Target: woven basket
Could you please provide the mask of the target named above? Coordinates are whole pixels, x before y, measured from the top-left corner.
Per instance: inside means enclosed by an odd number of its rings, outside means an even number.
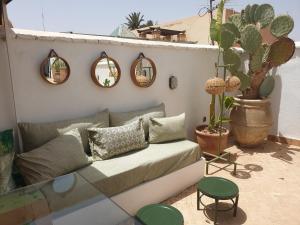
[[[226,88],[226,92],[231,92],[235,91],[239,89],[241,84],[240,79],[236,76],[228,76],[226,79],[225,84]]]
[[[207,93],[214,95],[218,95],[222,94],[225,90],[225,81],[223,79],[216,77],[213,78],[208,80],[207,81],[205,85],[205,89]]]

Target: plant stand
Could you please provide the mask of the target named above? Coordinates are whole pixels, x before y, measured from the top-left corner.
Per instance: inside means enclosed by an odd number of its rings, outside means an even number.
[[[217,171],[223,170],[231,165],[234,165],[233,175],[236,175],[237,163],[233,161],[229,158],[230,159],[223,158],[226,156],[231,153],[227,152],[225,152],[219,155],[215,155],[207,152],[203,152],[204,155],[207,155],[212,157],[214,158],[206,162],[206,175],[208,175],[209,171],[209,165],[218,160],[221,160],[227,163],[227,165],[223,167],[219,168],[219,170]]]

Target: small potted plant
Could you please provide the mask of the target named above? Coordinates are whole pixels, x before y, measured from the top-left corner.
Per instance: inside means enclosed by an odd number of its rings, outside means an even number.
[[[253,4],[246,7],[241,13],[230,16],[228,22],[222,25],[222,37],[235,46],[239,45],[245,51],[248,61],[247,69],[242,69],[243,61],[240,57],[245,57],[245,54],[241,55],[236,52],[234,48],[225,49],[223,53],[223,58],[224,64],[231,64],[232,66],[225,68],[232,74],[240,78],[241,84],[240,88],[241,94],[235,98],[235,105],[231,113],[230,118],[231,128],[237,142],[242,146],[251,147],[261,144],[267,136],[272,123],[272,116],[269,97],[274,88],[275,82],[274,76],[269,73],[270,70],[283,64],[290,60],[294,53],[295,49],[295,45],[294,41],[287,37],[294,27],[294,20],[288,15],[283,15],[276,17],[272,6],[268,4]],[[271,43],[265,43],[261,34],[261,30],[268,34],[272,39]]]
[[[230,64],[220,65],[220,59],[222,54],[233,45],[233,42],[227,41],[226,34],[224,34],[222,20],[225,1],[221,0],[220,4],[218,5],[217,18],[212,20],[210,30],[211,39],[218,43],[218,54],[217,63],[215,64],[216,72],[215,76],[207,81],[205,85],[205,91],[211,95],[211,101],[209,111],[209,121],[208,125],[201,125],[197,127],[195,131],[199,145],[202,151],[211,155],[212,156],[219,156],[227,146],[229,132],[228,128],[225,128],[224,124],[229,122],[229,119],[225,117],[233,106],[234,102],[232,97],[225,96],[225,91],[230,92],[238,90],[240,86],[240,79],[236,76],[230,76],[226,77],[227,68],[234,66]],[[221,78],[218,71],[223,68],[223,75]],[[216,103],[220,104],[217,112],[216,108]]]

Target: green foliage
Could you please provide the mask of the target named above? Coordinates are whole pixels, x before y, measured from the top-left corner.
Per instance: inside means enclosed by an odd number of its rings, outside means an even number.
[[[262,42],[262,38],[260,33],[255,26],[255,25],[250,24],[246,26],[241,33],[241,46],[244,50],[250,54],[254,54],[259,47],[261,46]]]
[[[252,56],[250,61],[249,63],[250,69],[252,73],[257,71],[261,69],[263,64],[263,57],[265,53],[265,48],[262,46],[260,46]]]
[[[255,11],[254,20],[258,23],[259,23],[261,28],[263,28],[267,26],[271,23],[275,16],[273,7],[269,4],[261,4],[263,5],[259,5]]]
[[[293,56],[295,49],[295,45],[294,41],[288,38],[284,37],[282,37],[277,41],[273,43],[268,51],[268,55],[264,57],[268,58],[266,60],[271,66],[275,67],[285,63]]]
[[[242,19],[241,16],[241,14],[233,14],[235,15],[231,15],[228,19],[229,22],[234,24],[238,29],[241,32],[245,25],[245,24]]]
[[[126,16],[127,23],[125,23],[130,30],[134,30],[140,28],[142,24],[142,23],[144,20],[144,15],[140,15],[142,14],[139,12],[133,12],[129,14],[127,18]]]
[[[219,45],[223,44],[226,47],[228,43],[227,40],[228,39],[224,40],[223,39],[223,43],[220,42],[222,42],[221,38],[221,34],[222,30],[221,29],[223,17],[224,3],[225,5],[226,0],[221,0],[218,6],[217,13],[217,19],[212,19],[210,26],[210,34],[211,40],[216,41]],[[231,35],[227,33],[228,34],[224,34],[230,38]]]
[[[232,75],[234,75],[238,77],[240,79],[241,83],[240,90],[243,91],[245,90],[250,86],[251,82],[251,77],[247,75],[240,71],[237,72]]]
[[[251,16],[250,15],[251,5],[247,5],[245,9],[243,15],[242,13],[244,21],[247,23],[251,23]]]
[[[259,5],[257,4],[253,4],[251,7],[250,11],[249,15],[250,13],[249,18],[250,16],[250,22],[254,24],[256,23],[255,18],[255,12]]]
[[[293,29],[294,27],[294,22],[292,18],[288,15],[283,15],[276,17],[272,22],[270,28],[271,33],[276,37],[278,38],[281,37],[288,35]]]
[[[260,84],[259,92],[259,96],[262,98],[267,98],[272,92],[275,86],[275,80],[273,76],[267,76],[263,81],[261,85]]]
[[[107,87],[111,86],[110,85],[110,80],[106,78],[104,82],[104,86]]]
[[[223,24],[222,25],[222,29],[223,29],[227,30],[231,32],[235,35],[235,39],[241,38],[240,37],[240,33],[236,25],[232,23],[228,22]]]
[[[231,47],[232,47],[233,44],[235,39],[235,35],[231,32],[225,29],[223,29],[221,30],[220,47],[223,48],[225,50]]]
[[[218,44],[220,41],[220,27],[217,25],[217,21],[214,19],[212,19],[210,26],[210,36],[211,40],[216,41]]]
[[[14,141],[13,134],[13,130],[7,130],[0,133],[0,155],[3,155],[9,153],[13,151]]]
[[[234,105],[234,98],[233,97],[225,96],[224,103],[225,110],[230,110]]]
[[[232,65],[226,68],[232,73],[232,74],[239,70],[239,69],[241,65],[241,60],[239,55],[231,49],[227,49],[223,54],[223,60],[225,65]]]
[[[223,54],[223,60],[225,65],[231,65],[230,67],[226,67],[232,74],[240,78],[241,83],[240,90],[250,98],[257,98],[259,91],[261,91],[261,97],[268,96],[273,78],[263,79],[271,68],[278,66],[288,61],[293,56],[295,49],[295,45],[294,41],[286,37],[294,28],[294,21],[290,16],[286,15],[275,17],[274,9],[270,4],[254,5],[248,5],[238,14],[231,15],[226,23],[221,26],[221,31],[218,37],[224,51]],[[249,56],[249,70],[244,72],[239,71],[241,64],[241,57],[229,47],[235,43],[238,43],[245,51]],[[279,39],[271,45],[262,42],[262,37],[259,30],[263,28],[270,26],[270,30],[273,35]],[[236,39],[232,42],[233,36]],[[259,89],[262,84],[261,90]]]

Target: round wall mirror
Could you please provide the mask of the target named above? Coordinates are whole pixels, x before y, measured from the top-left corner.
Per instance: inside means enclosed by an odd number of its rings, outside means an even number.
[[[116,85],[120,79],[121,73],[120,67],[119,66],[117,62],[113,59],[107,56],[106,52],[102,52],[101,56],[98,58],[96,60],[93,64],[91,70],[91,75],[94,82],[98,85],[105,88],[110,88]]]
[[[56,85],[61,84],[67,81],[70,75],[70,69],[69,65],[66,61],[66,60],[58,56],[54,50],[51,50],[48,56],[42,63],[40,68],[40,72],[43,79],[52,84]]]
[[[143,53],[140,53],[139,57],[134,61],[131,67],[131,78],[136,85],[140,87],[147,87],[151,86],[154,82],[156,77],[156,68],[154,62],[150,59],[144,56]]]

